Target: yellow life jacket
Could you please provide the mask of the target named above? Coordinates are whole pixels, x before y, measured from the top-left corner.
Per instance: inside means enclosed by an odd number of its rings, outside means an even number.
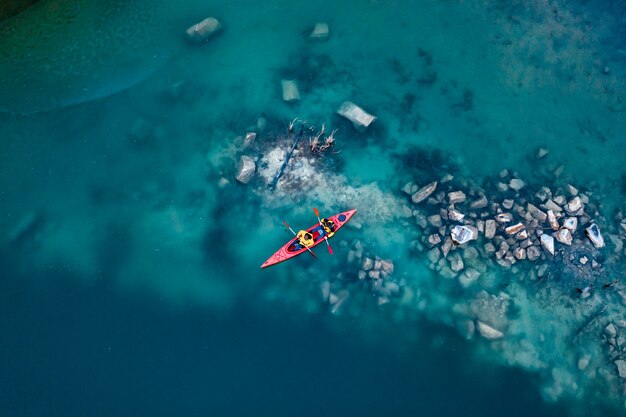
[[[297,236],[301,245],[306,246],[308,247],[313,245],[314,243],[313,237],[311,233],[304,230],[300,230],[297,234]]]
[[[334,234],[334,230],[333,232],[334,227],[334,223],[333,222],[325,218],[321,220],[322,225],[325,231],[328,238],[332,237]],[[332,225],[332,229],[331,227]]]

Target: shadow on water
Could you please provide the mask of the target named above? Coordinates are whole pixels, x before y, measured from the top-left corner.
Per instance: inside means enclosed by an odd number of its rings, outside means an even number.
[[[295,326],[283,321],[262,319],[257,313],[241,307],[221,316],[198,308],[176,309],[153,298],[123,295],[104,285],[77,285],[67,276],[58,276],[48,284],[34,286],[10,273],[0,292],[0,331],[3,335],[0,351],[0,409],[14,417],[26,416],[199,415],[345,416],[416,415],[441,416],[463,415],[498,416],[555,415],[556,408],[545,406],[525,376],[518,372],[495,370],[467,370],[461,344],[450,354],[446,348],[434,349],[416,346],[412,354],[414,360],[404,362],[380,349],[365,346],[356,335],[346,332],[329,332],[321,317],[312,316]],[[477,377],[476,372],[488,372],[482,377]]]

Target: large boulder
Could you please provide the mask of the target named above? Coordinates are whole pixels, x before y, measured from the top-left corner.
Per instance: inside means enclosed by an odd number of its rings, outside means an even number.
[[[241,156],[237,174],[236,179],[243,184],[247,184],[255,173],[256,167],[255,163],[253,159],[247,156]]]

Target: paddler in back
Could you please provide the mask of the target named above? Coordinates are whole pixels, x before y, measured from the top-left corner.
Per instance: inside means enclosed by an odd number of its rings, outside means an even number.
[[[299,243],[303,246],[311,247],[314,243],[313,236],[311,233],[304,230],[300,230],[297,234],[298,240],[299,238]]]

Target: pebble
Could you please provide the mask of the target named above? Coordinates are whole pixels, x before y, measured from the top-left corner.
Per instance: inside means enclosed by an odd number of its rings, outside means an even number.
[[[504,199],[502,203],[502,207],[508,210],[512,208],[514,204],[514,201],[511,199]]]

